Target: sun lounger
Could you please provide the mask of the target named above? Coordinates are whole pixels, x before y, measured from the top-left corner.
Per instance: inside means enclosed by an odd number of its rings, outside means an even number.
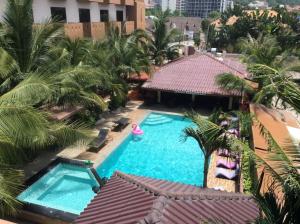
[[[239,137],[239,131],[237,129],[233,128],[231,129],[230,129],[227,131],[231,134],[233,134],[237,137]]]
[[[219,178],[229,179],[230,180],[235,180],[233,179],[237,178],[239,170],[238,168],[234,170],[231,170],[223,168],[216,168],[216,171],[215,176]]]
[[[217,161],[217,167],[221,167],[229,169],[235,169],[237,165],[237,162],[232,161],[228,159],[223,159],[219,158]]]
[[[217,155],[220,156],[225,157],[229,157],[239,159],[239,154],[236,152],[231,152],[227,149],[221,148],[217,150]]]
[[[116,125],[116,128],[115,126],[114,131],[120,131],[124,129],[129,123],[129,118],[123,118],[125,117],[121,118],[113,123],[117,124]]]
[[[104,129],[100,129],[98,136],[89,144],[89,150],[87,151],[98,152],[107,142],[107,138],[109,131],[110,130],[106,129],[102,128]]]
[[[228,149],[226,149],[220,148],[219,150],[218,148],[217,155],[219,156],[230,157],[231,155],[231,154]]]

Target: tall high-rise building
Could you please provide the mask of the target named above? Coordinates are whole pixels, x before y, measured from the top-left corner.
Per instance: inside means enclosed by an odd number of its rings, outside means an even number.
[[[182,0],[185,1],[185,13],[187,16],[194,17],[199,17],[204,18],[208,17],[209,13],[213,11],[217,11],[221,12],[225,11],[228,7],[232,7],[233,3],[233,1],[231,0]],[[181,0],[180,0],[178,1],[183,1]]]
[[[187,0],[176,0],[176,10],[177,10],[181,13],[179,14],[183,14],[185,11],[185,1]]]

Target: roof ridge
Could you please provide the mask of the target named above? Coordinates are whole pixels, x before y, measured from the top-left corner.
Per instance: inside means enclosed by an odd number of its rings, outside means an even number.
[[[219,62],[219,63],[224,65],[231,69],[232,69],[239,73],[245,77],[246,77],[246,74],[245,74],[238,69],[234,67],[229,64],[224,62],[225,61],[221,61],[211,55],[207,53],[203,53],[203,54],[216,61]]]
[[[133,175],[126,174],[119,171],[116,171],[115,175],[132,184],[150,193],[151,191],[154,195],[159,196],[163,196],[177,200],[177,199],[186,200],[205,200],[203,199],[211,200],[215,199],[222,200],[244,199],[249,200],[253,198],[250,196],[239,193],[218,191],[213,189],[208,189],[210,188],[205,189],[198,187],[199,191],[200,192],[186,192],[188,193],[181,192],[175,193],[177,192],[173,192],[166,190],[159,189],[159,187],[155,187],[150,184],[144,183],[143,182],[139,180]],[[189,186],[185,184],[184,184],[180,184],[182,185]],[[147,179],[151,179],[153,178],[149,178]],[[165,181],[168,182],[170,181]]]

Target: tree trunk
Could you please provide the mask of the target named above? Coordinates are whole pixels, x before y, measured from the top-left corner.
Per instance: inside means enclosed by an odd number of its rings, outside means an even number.
[[[209,156],[207,157],[203,157],[205,158],[204,165],[204,169],[203,173],[204,171],[203,182],[203,188],[207,188],[207,178],[209,166]]]

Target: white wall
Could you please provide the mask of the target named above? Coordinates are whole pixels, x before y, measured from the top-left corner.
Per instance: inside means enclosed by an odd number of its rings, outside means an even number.
[[[0,22],[2,20],[4,13],[4,11],[6,7],[6,0],[0,0]]]

